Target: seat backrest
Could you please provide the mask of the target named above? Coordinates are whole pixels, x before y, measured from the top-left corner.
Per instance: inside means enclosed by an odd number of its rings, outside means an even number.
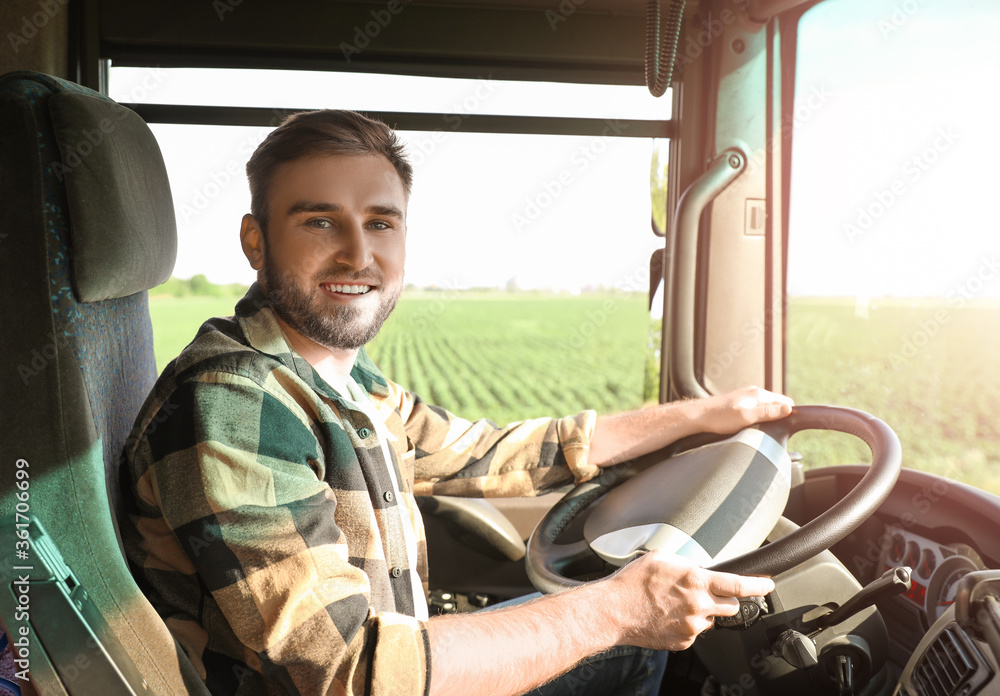
[[[126,436],[156,377],[146,290],[168,279],[176,256],[176,225],[164,163],[152,133],[134,112],[89,89],[39,73],[19,72],[0,76],[0,326],[3,363],[0,367],[0,515],[31,515],[41,523],[30,528],[35,536],[44,527],[66,562],[58,594],[85,624],[97,610],[97,638],[108,632],[134,666],[123,669],[133,692],[154,694],[207,693],[200,679],[132,578],[120,549],[115,520],[118,463]],[[87,679],[86,666],[99,662],[82,644],[75,653],[60,653],[55,647],[71,628],[67,618],[59,628],[56,604],[44,606],[55,579],[32,574],[30,617],[16,615],[20,596],[6,583],[0,589],[0,618],[13,644],[21,631],[30,632],[30,674],[39,693],[73,693]],[[15,537],[3,537],[0,551],[7,568],[33,566],[60,568],[58,555],[48,542],[40,542],[15,558]],[[12,524],[0,534],[14,534]]]

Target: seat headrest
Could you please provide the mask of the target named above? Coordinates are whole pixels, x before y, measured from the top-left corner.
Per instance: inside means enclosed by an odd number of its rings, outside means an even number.
[[[78,91],[60,91],[48,99],[49,113],[62,160],[51,164],[53,171],[65,187],[71,226],[70,242],[73,286],[80,302],[91,302],[126,296],[155,287],[169,278],[177,256],[176,221],[165,165],[154,136],[143,120],[132,111],[102,96]]]

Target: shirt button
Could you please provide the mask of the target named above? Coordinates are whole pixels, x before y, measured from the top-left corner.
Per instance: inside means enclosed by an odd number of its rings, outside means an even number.
[[[397,566],[392,568],[391,573],[391,574],[393,578],[400,578],[403,572],[402,568],[401,568]]]
[[[392,491],[386,491],[383,495],[384,500],[389,503],[392,503],[394,499],[394,495]]]
[[[363,439],[364,439],[368,438],[371,433],[370,429],[366,428],[367,427],[362,427],[358,432],[359,436]]]

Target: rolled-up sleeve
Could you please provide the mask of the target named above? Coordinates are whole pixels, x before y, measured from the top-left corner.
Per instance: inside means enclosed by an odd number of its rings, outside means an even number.
[[[488,420],[467,421],[437,406],[427,404],[418,396],[389,381],[390,399],[403,421],[409,448],[405,456],[411,457],[416,482],[414,490],[417,495],[446,495],[496,497],[533,496],[571,481],[584,482],[597,474],[598,468],[589,462],[589,449],[596,421],[596,413],[590,409],[568,417],[530,419],[499,426]]]

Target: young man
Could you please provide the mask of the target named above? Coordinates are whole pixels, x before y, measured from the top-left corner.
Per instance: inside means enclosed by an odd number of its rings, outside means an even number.
[[[247,165],[253,204],[240,229],[243,250],[259,277],[231,318],[213,318],[162,375],[139,417],[125,453],[131,480],[129,520],[122,526],[127,552],[145,591],[214,693],[519,694],[541,685],[594,654],[627,660],[630,680],[658,680],[663,660],[649,651],[686,648],[719,615],[734,614],[739,596],[764,595],[774,587],[770,580],[714,573],[660,553],[649,553],[603,581],[506,609],[428,620],[425,592],[427,554],[415,494],[528,495],[574,480],[585,481],[598,471],[699,431],[727,433],[790,412],[790,400],[755,388],[601,418],[590,411],[560,419],[536,419],[502,428],[458,418],[384,379],[363,350],[392,310],[402,287],[411,170],[393,133],[387,126],[351,112],[322,111],[297,115],[264,140]]]

